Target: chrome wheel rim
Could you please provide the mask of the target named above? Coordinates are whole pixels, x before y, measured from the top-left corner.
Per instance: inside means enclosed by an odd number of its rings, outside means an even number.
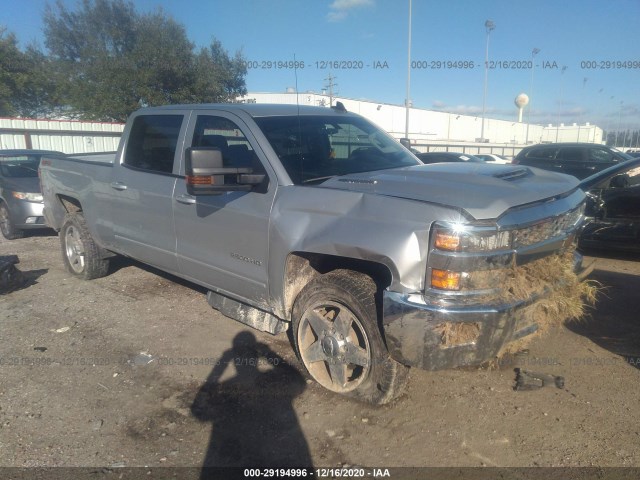
[[[307,309],[302,316],[297,334],[300,356],[306,368],[313,378],[324,387],[335,392],[346,392],[354,390],[367,378],[371,365],[371,347],[363,325],[350,309],[340,304],[333,302],[324,302]]]
[[[66,256],[72,270],[77,273],[82,273],[85,267],[85,255],[84,246],[80,236],[80,233],[77,228],[73,226],[69,226],[66,231],[65,236],[65,250]]]

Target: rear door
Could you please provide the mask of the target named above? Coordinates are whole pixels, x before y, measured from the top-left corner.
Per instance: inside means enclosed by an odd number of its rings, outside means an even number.
[[[206,196],[192,196],[187,193],[185,180],[176,183],[173,201],[174,215],[177,238],[178,263],[181,275],[203,285],[215,291],[268,310],[268,291],[267,272],[269,245],[268,238],[270,213],[276,189],[275,175],[247,125],[236,115],[221,111],[204,111],[193,116],[187,135],[187,145],[213,147],[218,148],[222,153],[225,167],[252,167],[255,173],[267,173],[264,183],[247,192],[235,191]],[[182,165],[181,174],[185,171]]]
[[[181,149],[181,144],[187,124],[188,111],[171,110],[171,111],[139,115],[134,119],[127,137],[127,142],[118,164],[114,166],[114,176],[110,186],[110,196],[108,200],[113,210],[113,224],[115,247],[119,251],[144,262],[170,272],[177,272],[178,268],[175,247],[176,242],[173,215],[173,195],[177,179],[178,162],[174,161]]]
[[[592,173],[588,173],[587,166],[588,159],[587,155],[588,149],[581,146],[565,146],[560,148],[553,163],[553,170],[574,176],[581,179],[586,177]]]
[[[533,147],[526,151],[523,151],[517,158],[519,164],[540,168],[546,170],[561,171],[560,166],[555,164],[555,158],[558,151],[558,147],[546,146],[540,146],[538,147]]]

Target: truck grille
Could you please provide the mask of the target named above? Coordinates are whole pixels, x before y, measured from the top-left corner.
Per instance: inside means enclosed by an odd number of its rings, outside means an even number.
[[[535,224],[522,228],[513,230],[512,246],[515,248],[530,246],[562,235],[576,226],[581,219],[582,212],[584,207],[582,206],[563,215],[547,219]]]

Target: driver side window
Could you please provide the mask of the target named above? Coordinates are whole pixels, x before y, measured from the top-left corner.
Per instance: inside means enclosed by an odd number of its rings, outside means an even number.
[[[266,173],[263,166],[250,143],[240,128],[232,121],[226,118],[222,117],[207,115],[200,115],[197,120],[192,142],[192,147],[211,147],[219,149],[221,151],[225,167],[242,168],[252,168],[255,173],[263,174]]]

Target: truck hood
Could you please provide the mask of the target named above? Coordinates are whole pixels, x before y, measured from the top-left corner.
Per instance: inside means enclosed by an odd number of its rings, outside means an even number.
[[[498,218],[507,210],[513,207],[537,202],[568,193],[577,188],[579,181],[574,177],[525,166],[476,163],[441,163],[350,174],[331,178],[318,187],[354,191],[403,198],[448,206],[463,210],[477,220]]]

